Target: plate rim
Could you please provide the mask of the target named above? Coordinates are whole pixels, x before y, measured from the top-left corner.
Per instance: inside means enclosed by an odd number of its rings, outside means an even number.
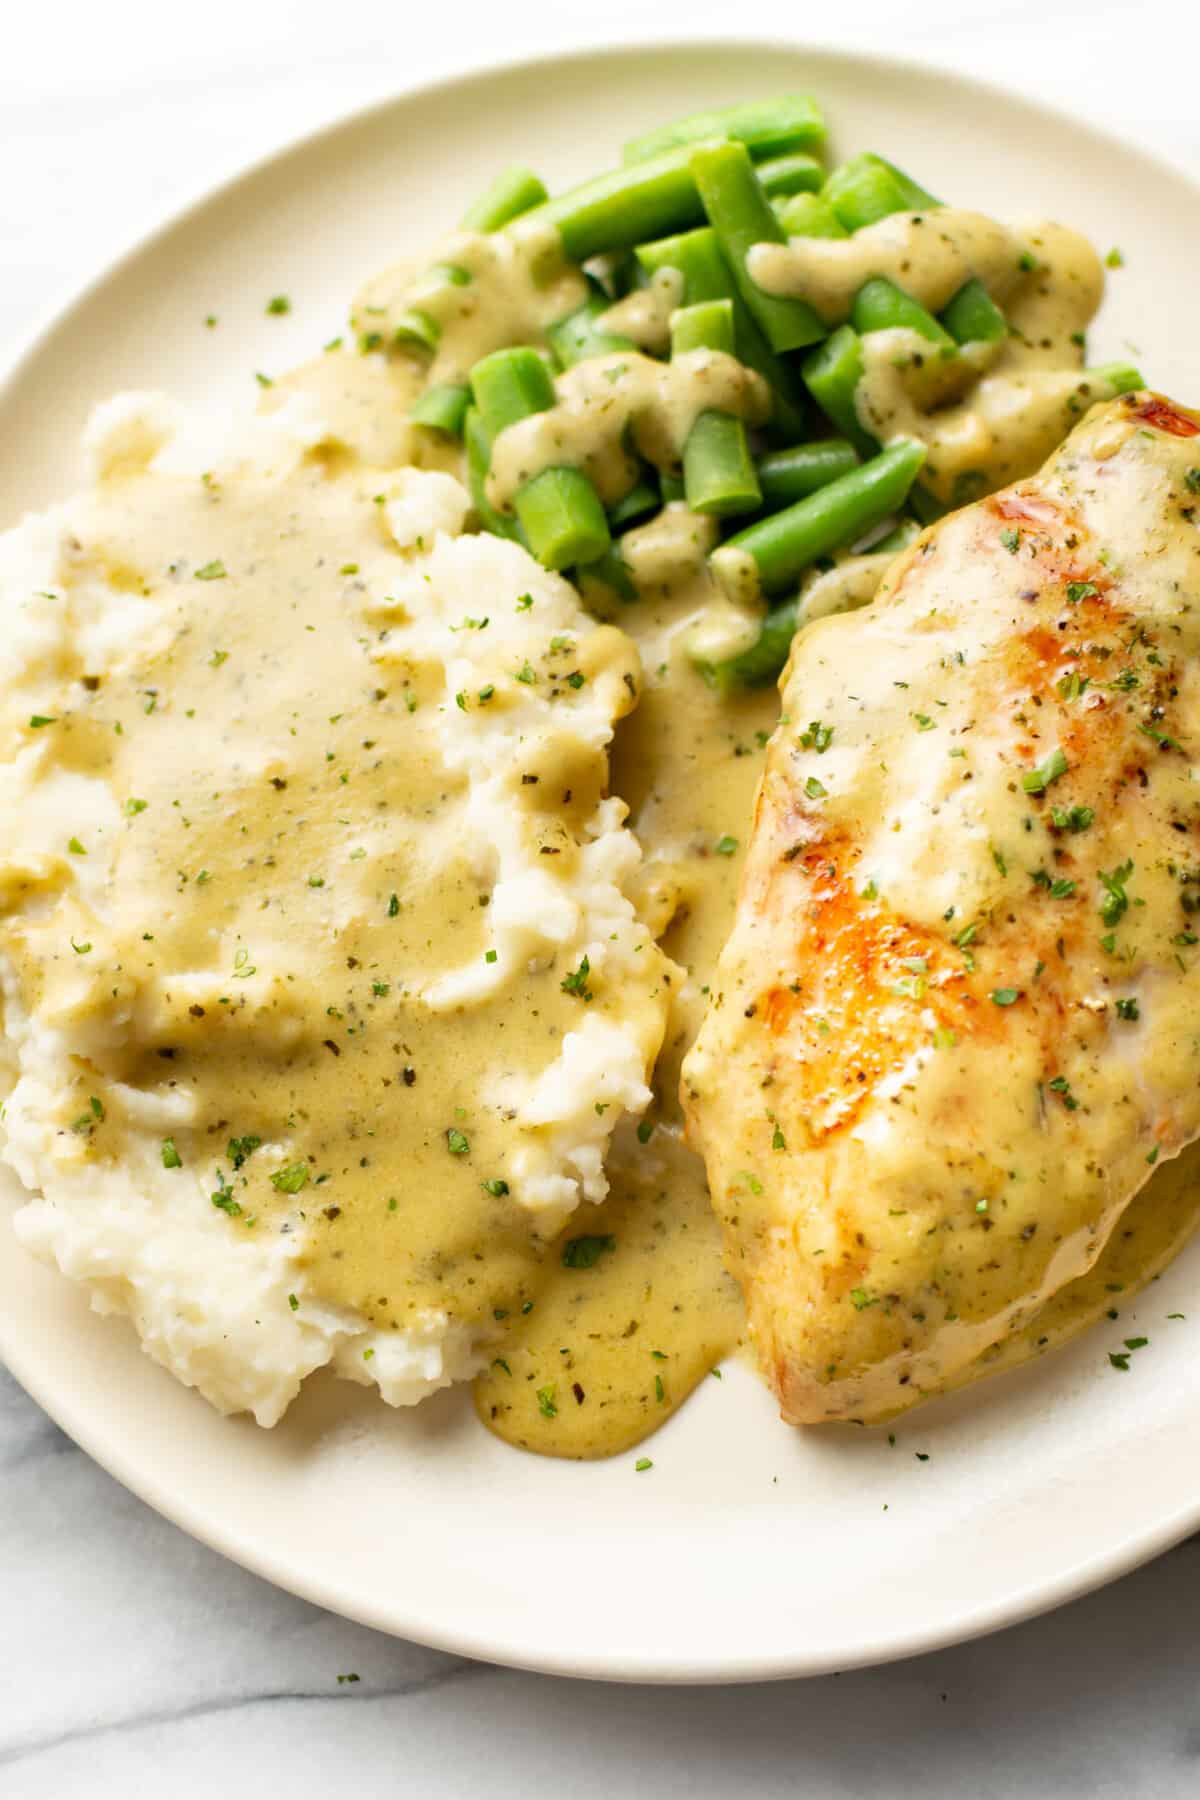
[[[329,1577],[299,1571],[291,1559],[231,1525],[219,1530],[198,1506],[142,1467],[131,1467],[122,1447],[55,1391],[48,1398],[33,1355],[31,1367],[0,1316],[0,1358],[19,1385],[61,1430],[111,1477],[187,1535],[288,1593],[369,1628],[452,1654],[532,1672],[624,1684],[732,1685],[801,1678],[898,1661],[962,1643],[1030,1620],[1094,1591],[1169,1550],[1200,1527],[1200,1495],[1151,1527],[1129,1530],[1109,1550],[1084,1556],[1052,1580],[1036,1579],[984,1605],[977,1604],[931,1627],[915,1624],[831,1662],[827,1654],[737,1654],[719,1669],[709,1661],[641,1660],[629,1651],[531,1649],[461,1624],[445,1626],[431,1617],[397,1620],[394,1605],[346,1602]],[[0,365],[0,412],[29,364],[103,287],[211,206],[220,206],[297,155],[312,153],[349,130],[370,126],[414,98],[430,101],[488,80],[592,62],[701,52],[809,56],[818,64],[869,68],[875,77],[901,84],[907,77],[939,81],[962,95],[1014,110],[1136,160],[1148,173],[1185,185],[1200,204],[1200,175],[1125,131],[1104,128],[1058,104],[924,56],[897,55],[773,31],[636,37],[591,31],[581,41],[531,54],[486,58],[469,54],[460,67],[397,83],[388,94],[342,110],[314,127],[289,135],[164,210],[117,246],[90,274],[69,284],[5,347]],[[8,1248],[24,1256],[14,1237]]]

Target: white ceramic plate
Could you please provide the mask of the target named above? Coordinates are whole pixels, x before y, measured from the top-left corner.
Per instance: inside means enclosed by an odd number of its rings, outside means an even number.
[[[1200,1276],[1200,1242],[1121,1319],[1053,1359],[929,1408],[895,1432],[793,1433],[777,1423],[768,1393],[739,1366],[705,1387],[652,1444],[653,1470],[635,1474],[632,1454],[600,1466],[545,1462],[507,1450],[476,1425],[465,1393],[398,1415],[348,1385],[319,1378],[275,1432],[220,1418],[140,1355],[125,1324],[92,1316],[75,1289],[27,1259],[0,1224],[0,1351],[33,1396],[103,1466],[179,1525],[266,1577],[360,1621],[456,1651],[562,1673],[646,1680],[735,1680],[821,1672],[924,1650],[1014,1621],[1112,1578],[1200,1525],[1200,1316],[1182,1321]],[[346,301],[360,277],[439,232],[507,160],[529,161],[559,187],[613,162],[623,136],[674,114],[755,94],[811,87],[828,107],[838,152],[878,147],[949,198],[1008,216],[1049,211],[1125,251],[1093,347],[1097,362],[1135,348],[1150,381],[1194,402],[1200,399],[1200,346],[1194,302],[1200,191],[1177,173],[1087,128],[986,88],[895,63],[806,51],[776,42],[590,54],[476,76],[395,100],[283,152],[179,218],[104,275],[26,351],[0,395],[0,523],[61,496],[75,480],[78,433],[92,404],[120,387],[162,385],[200,403],[247,399],[255,369],[282,370],[343,329]],[[1111,1370],[1105,1352],[1133,1329],[1152,1339],[1127,1375]],[[284,290],[294,299],[289,319],[266,319],[265,298]]]

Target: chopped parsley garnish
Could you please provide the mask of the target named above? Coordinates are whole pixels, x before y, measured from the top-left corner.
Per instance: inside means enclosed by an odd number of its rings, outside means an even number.
[[[1094,810],[1088,806],[1074,805],[1069,808],[1051,807],[1051,822],[1055,829],[1068,831],[1073,834],[1078,834],[1088,829],[1094,820]]]
[[[1022,786],[1025,792],[1035,795],[1043,793],[1051,783],[1068,772],[1069,765],[1066,756],[1061,747],[1056,747],[1035,769],[1025,772],[1022,776]]]
[[[569,1239],[562,1249],[561,1260],[563,1266],[575,1269],[592,1269],[597,1265],[602,1256],[615,1250],[616,1240],[612,1234],[600,1235],[584,1235]]]
[[[166,1169],[177,1169],[182,1167],[182,1161],[173,1137],[167,1137],[162,1141],[160,1150],[162,1166]]]
[[[1073,1111],[1078,1109],[1079,1103],[1071,1092],[1071,1085],[1067,1078],[1058,1075],[1048,1083],[1049,1089],[1061,1097],[1064,1105],[1067,1109]]]
[[[516,672],[516,680],[527,685],[535,684],[537,679],[536,673],[527,659],[520,670]]]
[[[298,1310],[299,1306],[299,1301],[297,1296],[293,1293],[289,1293],[288,1298],[289,1307],[294,1312]]]
[[[533,598],[531,594],[527,592],[518,598],[516,602],[516,610],[520,612],[530,610],[533,605]]]
[[[288,314],[291,310],[291,301],[286,295],[279,294],[274,296],[268,301],[265,310],[268,315],[277,316]]]
[[[1112,1367],[1122,1372],[1128,1372],[1130,1365],[1130,1357],[1128,1353],[1120,1352],[1108,1352],[1108,1359]]]
[[[879,1303],[879,1296],[871,1296],[865,1288],[857,1287],[849,1291],[849,1298],[856,1311],[864,1310]]]
[[[1128,1021],[1137,1021],[1140,1017],[1140,1012],[1138,1002],[1135,997],[1118,998],[1115,1003],[1115,1010],[1118,1018]]]
[[[635,1461],[635,1472],[644,1472],[652,1469],[653,1465],[652,1459],[645,1457],[641,1457]]]
[[[262,1140],[260,1136],[250,1134],[239,1138],[230,1138],[227,1147],[227,1155],[235,1171],[239,1170],[249,1158],[261,1146]]]
[[[553,1418],[557,1416],[558,1409],[555,1398],[555,1387],[552,1383],[537,1390],[536,1396],[540,1413],[544,1418]]]
[[[927,715],[920,713],[914,713],[912,716],[916,722],[918,729],[923,732],[936,728],[934,720]]]
[[[148,808],[149,802],[144,799],[132,797],[126,800],[123,811],[127,817],[135,817]]]
[[[392,918],[398,916],[400,909],[400,905],[397,893],[393,892],[389,898],[387,909],[387,917]]]
[[[1106,253],[1105,263],[1108,268],[1115,269],[1122,267],[1125,261],[1124,256],[1119,247],[1114,246]]]
[[[834,727],[824,725],[821,721],[811,721],[800,739],[801,746],[807,749],[813,749],[822,754],[829,748],[834,732]]]
[[[1191,493],[1200,493],[1200,467],[1188,469],[1185,475],[1185,485]]]
[[[729,857],[734,854],[738,846],[738,838],[726,834],[719,838],[714,846],[714,850],[717,855]]]
[[[1066,597],[1069,603],[1076,604],[1086,598],[1098,596],[1099,590],[1095,583],[1088,581],[1073,581],[1066,584]]]
[[[638,1141],[644,1145],[650,1141],[655,1128],[652,1121],[642,1119],[638,1124],[636,1131]]]
[[[301,1191],[309,1181],[309,1169],[307,1163],[299,1162],[285,1167],[272,1173],[271,1178],[272,1186],[278,1191],[289,1194],[295,1194]]]
[[[227,573],[226,568],[221,560],[215,559],[195,569],[195,579],[206,581],[226,578]]]
[[[828,794],[827,788],[814,776],[810,776],[806,779],[804,791],[807,798],[813,800],[825,798]]]
[[[991,990],[989,997],[994,1004],[1000,1007],[1007,1007],[1016,1003],[1021,998],[1021,989],[1007,987]]]
[[[1181,748],[1177,740],[1148,723],[1142,723],[1138,724],[1138,730],[1158,744],[1162,749],[1176,749]]]
[[[503,1178],[489,1178],[481,1183],[482,1188],[490,1195],[497,1198],[507,1196],[510,1192],[509,1184]]]
[[[451,1127],[446,1130],[447,1147],[451,1155],[465,1155],[469,1153],[470,1145],[468,1137],[457,1127]]]
[[[1019,548],[1021,540],[1021,534],[1019,530],[1010,528],[1002,531],[1000,535],[1000,542],[1004,549],[1011,554],[1016,554]]]
[[[32,714],[29,720],[29,727],[32,729],[37,729],[51,725],[57,722],[57,717],[36,714]]]
[[[1121,920],[1128,908],[1129,902],[1125,884],[1133,873],[1133,861],[1127,861],[1110,872],[1098,871],[1099,879],[1105,890],[1106,897],[1100,911],[1102,921],[1109,926],[1114,926]]]
[[[218,1188],[210,1196],[212,1205],[232,1218],[242,1216],[242,1208],[234,1197],[231,1185],[227,1182],[223,1171],[218,1170]]]
[[[72,934],[69,939],[72,948],[75,954],[80,955],[88,954],[93,948],[91,941],[86,941],[82,943],[76,943]]]
[[[590,961],[585,954],[576,969],[568,973],[560,983],[561,991],[587,1001],[591,1000],[592,994],[587,984],[590,971]]]
[[[78,856],[87,856],[87,851],[77,836],[72,836],[68,841],[68,849],[71,854]]]

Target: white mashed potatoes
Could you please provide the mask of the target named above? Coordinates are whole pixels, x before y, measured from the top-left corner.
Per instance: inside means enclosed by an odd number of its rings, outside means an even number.
[[[572,588],[508,542],[463,534],[469,504],[458,482],[438,472],[369,469],[336,441],[305,396],[242,428],[237,450],[208,447],[157,398],[133,396],[104,407],[88,435],[96,479],[80,496],[0,537],[0,978],[4,988],[2,1157],[31,1192],[15,1223],[22,1243],[87,1288],[94,1308],[129,1314],[147,1352],[218,1407],[275,1423],[310,1372],[326,1364],[403,1405],[474,1372],[495,1321],[528,1302],[545,1242],[578,1206],[605,1197],[604,1156],[615,1124],[646,1106],[673,975],[625,894],[640,853],[606,784],[613,721],[635,703],[641,675],[628,639],[584,613]]]

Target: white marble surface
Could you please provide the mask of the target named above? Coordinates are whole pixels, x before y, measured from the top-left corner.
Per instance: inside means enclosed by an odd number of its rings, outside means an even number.
[[[1196,1794],[1200,1775],[1200,1539],[1062,1613],[976,1644],[893,1667],[800,1684],[714,1691],[603,1688],[490,1669],[372,1634],[273,1590],[188,1539],[114,1485],[0,1372],[0,1795],[5,1800],[156,1794],[179,1800],[264,1794],[515,1795],[802,1796],[1004,1800],[1154,1799]],[[163,212],[291,134],[422,75],[451,72],[465,45],[475,61],[589,41],[734,31],[739,16],[725,4],[629,1],[417,7],[402,0],[358,0],[354,7],[217,0],[186,10],[149,0],[61,0],[57,7],[6,9],[0,92],[4,160],[0,346],[17,342],[51,303]],[[1111,0],[923,0],[919,8],[865,0],[808,22],[795,7],[758,0],[754,28],[864,48],[895,49],[1020,86],[1138,137],[1200,171],[1200,118],[1195,111],[1196,15],[1170,0],[1150,0],[1135,10]]]

